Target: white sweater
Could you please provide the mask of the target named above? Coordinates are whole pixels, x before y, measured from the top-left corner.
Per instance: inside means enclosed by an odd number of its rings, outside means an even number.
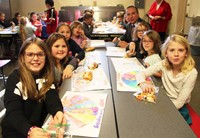
[[[159,71],[162,71],[162,75],[161,79],[167,94],[170,98],[172,102],[173,102],[177,109],[180,109],[184,104],[189,102],[191,97],[191,93],[194,87],[197,77],[198,73],[196,69],[194,68],[189,72],[186,74],[182,73],[182,72],[174,76],[172,70],[168,70],[163,66],[164,60],[163,60],[155,64],[144,70],[144,71],[137,74],[136,77],[138,84],[145,81],[146,76],[150,76]]]

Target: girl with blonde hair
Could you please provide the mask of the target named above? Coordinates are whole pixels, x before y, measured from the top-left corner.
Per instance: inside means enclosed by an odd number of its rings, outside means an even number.
[[[186,109],[186,104],[190,102],[191,97],[191,93],[195,85],[198,73],[196,69],[195,68],[195,63],[191,55],[190,50],[190,46],[188,42],[183,36],[174,34],[168,37],[163,45],[162,49],[162,53],[164,57],[165,58],[161,61],[149,67],[140,73],[136,75],[137,80],[139,85],[142,89],[144,91],[149,92],[154,90],[154,86],[146,83],[145,78],[148,76],[150,76],[159,71],[162,71],[162,75],[161,77],[166,93],[169,97],[175,106],[187,122],[189,124],[193,123],[192,122],[192,121],[187,108]]]
[[[20,19],[19,28],[18,32],[20,35],[22,41],[25,41],[27,38],[35,36],[35,31],[38,29],[36,27],[30,24],[27,17],[22,16]]]

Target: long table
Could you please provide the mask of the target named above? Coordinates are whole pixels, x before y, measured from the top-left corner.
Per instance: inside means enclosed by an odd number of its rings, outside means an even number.
[[[10,27],[6,28],[4,28],[4,29],[0,31],[0,41],[2,39],[10,41],[12,41],[12,42],[11,44],[10,42],[10,47],[12,44],[13,43],[15,46],[15,56],[17,56],[19,49],[19,47],[17,43],[17,39],[19,38],[17,31],[18,30],[18,26],[15,26],[15,28]],[[8,57],[2,57],[3,59],[7,59]],[[13,56],[9,57],[9,58],[13,58]]]
[[[112,91],[110,90],[98,90],[100,91],[96,91],[96,93],[107,93],[108,95],[107,97],[105,109],[102,122],[100,131],[99,138],[116,138],[118,137],[117,134],[116,124],[113,105]],[[110,76],[109,75],[109,71],[107,63],[107,59],[105,53],[105,48],[100,48],[94,52],[100,57],[101,66],[102,66],[105,73],[109,81]],[[62,97],[67,90],[71,90],[71,79],[65,79],[62,84],[62,85],[60,89],[60,97]],[[76,137],[78,138],[78,136],[74,136],[72,137]]]
[[[169,98],[166,94],[161,82],[153,78],[155,85],[160,87],[158,97],[157,103],[156,104],[139,101],[133,96],[133,93],[127,92],[121,92],[117,91],[116,78],[116,72],[113,65],[110,57],[108,57],[108,62],[110,73],[111,78],[112,88],[114,103],[116,119],[119,136],[121,138],[126,138],[141,137],[139,138],[148,137],[157,137],[186,138],[190,137],[191,138],[196,137],[192,130],[183,118]],[[109,45],[109,43],[106,44]]]
[[[97,23],[94,25],[98,27],[94,28],[92,33],[91,36],[92,39],[106,39],[111,40],[115,37],[119,37],[125,33],[125,30],[121,28],[120,29],[117,25],[110,23],[112,22],[99,22],[101,23]]]
[[[160,81],[153,79],[156,86],[160,86],[160,90],[158,95],[158,99],[156,104],[142,102],[137,100],[133,95],[133,93],[127,92],[119,92],[115,89],[117,88],[116,83],[116,72],[111,61],[111,57],[106,57],[106,51],[105,47],[100,49],[95,49],[96,53],[100,56],[101,63],[108,78],[110,79],[112,88],[111,90],[106,90],[96,91],[99,93],[108,93],[108,96],[99,137],[102,138],[133,138],[137,137],[141,138],[146,137],[165,137],[180,138],[178,137],[185,138],[195,138],[195,135],[173,104],[166,94],[164,89],[163,89]],[[61,87],[60,91],[61,97],[67,90],[71,90],[71,83],[70,79],[64,81]],[[106,46],[113,46],[115,45],[106,41]]]

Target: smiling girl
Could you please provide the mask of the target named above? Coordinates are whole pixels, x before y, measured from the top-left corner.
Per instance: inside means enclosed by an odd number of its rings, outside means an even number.
[[[54,74],[56,86],[60,86],[63,79],[68,78],[70,78],[72,75],[73,70],[77,68],[78,64],[78,60],[76,58],[72,58],[68,56],[69,47],[66,39],[64,35],[58,33],[54,33],[50,35],[46,42],[49,49],[50,50],[54,60],[55,70]]]
[[[3,137],[8,138],[15,138],[13,137],[22,138],[49,138],[50,134],[41,128],[43,124],[48,113],[54,116],[54,123],[59,124],[66,124],[66,119],[63,113],[63,108],[58,93],[53,84],[53,72],[50,52],[49,52],[45,43],[40,39],[35,37],[31,37],[26,40],[23,44],[19,53],[18,61],[19,65],[19,69],[16,69],[9,77],[7,81],[6,90],[4,98],[4,103],[6,110],[6,114],[1,124],[2,128],[2,133]],[[64,132],[61,132],[63,136]]]
[[[78,60],[78,62],[82,60],[83,58],[84,60],[85,54],[85,53],[83,49],[72,39],[71,38],[71,30],[70,26],[66,23],[60,23],[57,28],[56,31],[57,32],[63,34],[68,42],[69,46],[69,53],[71,53],[74,58],[75,56]]]
[[[198,74],[196,69],[195,68],[195,63],[191,55],[190,50],[190,46],[187,40],[183,37],[179,35],[172,35],[168,37],[163,45],[162,53],[165,59],[161,61],[146,69],[142,72],[136,75],[137,80],[139,85],[142,89],[144,91],[149,92],[154,90],[154,86],[146,83],[145,78],[154,74],[155,72],[162,71],[162,75],[161,77],[166,93],[169,97],[175,106],[179,111],[187,122],[189,124],[193,123],[189,115],[188,109],[186,108],[186,104],[189,103],[191,97],[191,93],[194,87],[197,77]]]

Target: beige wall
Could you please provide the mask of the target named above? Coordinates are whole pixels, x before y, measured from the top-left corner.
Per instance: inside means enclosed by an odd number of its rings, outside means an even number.
[[[198,0],[187,0],[188,2],[187,10],[187,14],[189,17],[193,17],[200,16],[200,10],[199,5],[200,7],[200,1]]]
[[[44,3],[44,0],[17,0],[18,1],[16,4],[16,0],[9,0],[11,1],[11,8],[12,14],[13,16],[16,11],[20,11],[22,15],[27,16],[28,16],[28,13],[33,11],[38,12],[42,12],[47,9]],[[185,14],[184,8],[179,8],[182,3],[182,1],[188,1],[186,0],[165,0],[170,3],[172,10],[173,16],[171,22],[170,20],[169,29],[169,34],[171,34],[174,32],[180,31],[183,27]],[[55,6],[57,10],[59,10],[61,6],[77,6],[81,4],[84,6],[92,6],[93,0],[55,0]],[[97,6],[111,6],[119,4],[123,4],[125,8],[130,5],[132,5],[134,4],[134,0],[97,0]],[[139,9],[140,17],[142,18],[146,18],[145,14],[147,13],[150,6],[154,0],[145,0],[145,8],[143,9]],[[181,15],[180,13],[181,11]]]

